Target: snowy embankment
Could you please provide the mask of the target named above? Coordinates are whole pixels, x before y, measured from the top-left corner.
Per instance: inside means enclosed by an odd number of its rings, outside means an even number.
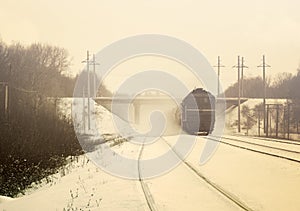
[[[28,189],[23,196],[13,199],[6,197],[0,197],[0,210],[4,210],[8,211],[13,210],[24,210],[78,210],[145,210],[147,205],[142,193],[139,182],[132,180],[121,179],[103,171],[88,159],[88,154],[74,158],[70,158],[68,164],[60,169],[58,173],[42,180],[40,184],[32,184],[32,188]],[[135,145],[124,143],[125,139],[117,135],[114,129],[111,113],[101,106],[93,105],[95,109],[93,110],[97,115],[97,119],[91,119],[92,124],[97,124],[98,129],[106,132],[98,137],[91,136],[93,140],[100,139],[107,141],[106,144],[113,147],[116,151],[120,151],[119,153],[134,156],[137,154],[139,149]],[[65,99],[57,103],[59,112],[71,119],[71,113],[72,99]],[[77,103],[78,115],[80,116],[83,108]],[[77,125],[79,131],[84,130],[82,125]],[[125,148],[119,149],[122,142]],[[96,134],[95,131],[91,131],[90,134]]]
[[[146,204],[138,184],[134,181],[120,179],[102,171],[91,162],[84,156],[80,156],[78,160],[74,161],[65,168],[66,175],[59,174],[51,176],[51,182],[45,183],[39,188],[34,191],[31,191],[32,193],[16,199],[12,201],[0,204],[0,209],[3,210],[17,210],[15,211],[24,210],[32,211],[47,210],[116,210],[145,210]]]
[[[93,157],[96,153],[101,155],[101,151],[97,150],[75,158],[70,158],[69,163],[56,174],[44,179],[39,185],[35,184],[32,188],[27,190],[26,195],[15,199],[0,198],[6,201],[0,204],[0,210],[12,211],[17,210],[105,210],[147,210],[148,208],[139,180],[129,180],[114,176],[98,167],[86,157]],[[298,165],[284,160],[220,144],[212,158],[204,165],[199,166],[199,160],[206,141],[203,137],[198,137],[196,144],[186,160],[212,181],[231,193],[244,203],[255,210],[300,210],[300,204],[298,198],[300,187],[300,170]],[[144,180],[148,187],[159,210],[233,210],[237,207],[203,182],[181,164],[175,168],[158,177]],[[94,140],[101,139],[106,141],[109,146],[117,153],[123,156],[137,160],[141,146],[129,142],[117,135],[112,120],[113,115],[101,106],[96,106],[94,111],[98,119],[92,119],[91,124],[96,125],[101,132],[105,131],[106,135],[99,137],[93,137]],[[146,146],[141,159],[150,159],[163,154],[170,149],[160,140]],[[71,99],[59,104],[61,110],[65,109],[64,114],[70,117],[71,113]],[[76,105],[78,110],[78,123],[83,121],[80,113],[83,109],[79,100]],[[171,145],[176,142],[178,136],[165,137]],[[230,119],[235,120],[237,113],[233,108]],[[249,107],[260,103],[260,99],[254,102],[248,101]],[[76,129],[84,131],[83,126],[79,124]]]

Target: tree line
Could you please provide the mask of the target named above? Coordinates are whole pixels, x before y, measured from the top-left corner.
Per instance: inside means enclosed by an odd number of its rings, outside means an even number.
[[[15,196],[21,193],[33,183],[38,181],[56,172],[58,168],[64,165],[67,157],[81,154],[82,150],[77,140],[71,121],[58,113],[56,107],[56,98],[49,99],[49,97],[72,96],[76,78],[70,78],[65,75],[70,66],[70,61],[68,53],[65,49],[59,47],[38,43],[26,46],[17,43],[8,45],[0,41],[0,81],[9,84],[9,110],[8,115],[4,115],[3,109],[0,110],[0,195]],[[0,85],[0,108],[3,104],[3,97],[6,93],[3,85]]]
[[[287,99],[286,103],[282,105],[265,107],[267,112],[270,123],[268,126],[269,134],[273,132],[273,136],[275,133],[275,129],[280,135],[278,136],[286,138],[285,133],[299,133],[300,117],[300,92],[297,90],[300,90],[300,68],[299,66],[297,73],[294,75],[290,73],[283,73],[279,74],[272,80],[269,78],[267,78],[266,83],[266,98],[281,99]],[[245,129],[247,134],[249,129],[256,125],[258,120],[262,121],[264,113],[263,103],[257,105],[252,109],[245,105],[242,106],[241,113],[244,118],[242,124]],[[264,93],[263,90],[263,81],[261,77],[251,77],[243,79],[243,93],[242,97],[249,98],[263,98]],[[225,97],[238,97],[238,83],[236,83],[231,86],[225,91]],[[271,127],[271,125],[271,118],[274,124]],[[278,125],[275,124],[278,119]],[[263,128],[263,125],[260,126]]]
[[[300,92],[297,91],[300,90],[300,68],[298,68],[297,74],[294,75],[290,73],[282,73],[280,74],[272,80],[269,78],[266,79],[266,97],[269,98],[293,99],[300,99]],[[263,92],[263,81],[261,77],[250,77],[248,78],[244,78],[243,83],[243,97],[250,98],[262,98],[264,93]],[[225,97],[238,97],[238,84],[237,82],[225,90]]]
[[[75,80],[74,78],[67,77],[65,74],[69,69],[71,62],[67,51],[60,47],[37,43],[26,46],[19,43],[8,45],[3,42],[0,42],[0,77],[1,81],[8,82],[12,88],[27,90],[32,91],[37,91],[46,96],[72,96]]]

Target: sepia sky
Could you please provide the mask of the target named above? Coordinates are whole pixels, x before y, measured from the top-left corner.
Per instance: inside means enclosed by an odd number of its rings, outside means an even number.
[[[261,62],[261,58],[264,53],[267,61],[272,67],[268,69],[267,74],[273,76],[281,72],[288,72],[295,73],[300,63],[300,0],[254,0],[250,1],[242,0],[229,0],[225,1],[209,0],[187,0],[183,1],[165,0],[90,0],[86,1],[72,0],[28,0],[24,1],[10,0],[0,0],[0,36],[3,41],[9,43],[16,41],[26,44],[37,42],[46,43],[66,48],[72,57],[72,71],[79,72],[83,67],[81,61],[85,59],[86,49],[96,53],[104,47],[113,42],[126,37],[139,34],[152,33],[169,35],[186,41],[198,49],[208,60],[214,66],[217,62],[217,56],[221,56],[222,62],[226,67],[222,69],[221,79],[224,89],[237,80],[236,70],[232,68],[237,62],[237,55],[245,56],[245,62],[249,69],[245,70],[245,76],[252,76],[261,75],[261,70],[257,67]]]

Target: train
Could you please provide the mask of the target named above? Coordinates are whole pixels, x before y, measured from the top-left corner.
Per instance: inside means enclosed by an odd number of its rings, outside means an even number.
[[[187,95],[183,100],[181,104],[181,125],[183,130],[189,134],[196,135],[206,135],[211,134],[214,128],[215,120],[215,104],[216,100],[214,96],[209,92],[201,88],[196,88]]]

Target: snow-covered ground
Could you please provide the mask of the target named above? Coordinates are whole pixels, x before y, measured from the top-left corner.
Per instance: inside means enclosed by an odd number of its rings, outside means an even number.
[[[233,106],[227,110],[226,113],[226,128],[225,133],[230,134],[237,133],[237,125],[236,123],[238,119],[238,108],[237,106]],[[261,99],[255,99],[249,98],[248,100],[241,104],[241,111],[243,106],[246,106],[250,108],[250,109],[254,109],[255,107],[256,106],[262,104],[263,100]],[[266,104],[280,104],[284,105],[287,101],[284,99],[266,99]],[[259,124],[255,123],[252,128],[249,129],[248,134],[249,135],[258,135],[258,125]],[[246,118],[241,115],[241,123],[242,125],[240,134],[246,135],[247,130],[243,127],[244,122],[246,122]],[[261,135],[263,135],[263,131],[262,126],[263,128],[262,121],[263,117],[261,117]],[[272,125],[275,126],[275,119],[272,120]],[[254,120],[257,121],[257,119]]]
[[[204,137],[197,137],[196,143],[186,160],[189,163],[210,180],[218,185],[245,204],[254,210],[300,210],[299,196],[300,192],[300,169],[299,164],[285,160],[220,144],[211,159],[203,165],[199,165],[200,156],[207,141]],[[27,191],[26,195],[13,199],[0,196],[0,210],[112,210],[149,210],[141,185],[140,180],[130,180],[114,176],[96,166],[93,161],[87,158],[101,153],[99,149],[81,156],[71,162],[54,175],[40,185]],[[160,176],[144,180],[153,198],[157,210],[239,210],[240,208],[208,185],[182,163],[176,167],[165,172]],[[138,162],[141,146],[130,142],[116,141],[119,137],[115,135],[107,135],[110,139],[112,148],[116,153],[129,158],[136,159],[136,166],[133,170],[138,171]],[[116,133],[112,119],[113,115],[101,106],[96,106],[95,112],[98,119],[91,120],[100,130],[112,134]],[[170,149],[163,139],[157,139],[157,141],[144,146],[141,158],[143,160],[154,158],[164,154]],[[71,99],[58,105],[70,118],[71,112]],[[167,136],[163,138],[173,147],[179,136]],[[243,138],[257,143],[259,140],[248,137]],[[266,143],[272,146],[278,147],[283,146],[276,143]],[[79,130],[83,130],[82,125],[77,125]],[[234,119],[235,111],[231,117],[226,119]],[[293,149],[293,146],[286,146],[287,149]],[[77,118],[82,119],[79,112]],[[96,131],[91,131],[92,136]],[[83,110],[80,106],[77,110]],[[298,147],[294,149],[299,151]],[[81,105],[79,101],[77,105]]]
[[[192,163],[200,171],[207,177],[233,194],[254,210],[300,210],[300,203],[298,195],[300,194],[300,170],[299,163],[289,161],[237,148],[222,144],[220,144],[214,155],[205,165],[199,165],[199,158],[206,142],[205,138],[199,137],[197,143],[187,161]],[[167,140],[171,142],[175,140],[169,139]]]

